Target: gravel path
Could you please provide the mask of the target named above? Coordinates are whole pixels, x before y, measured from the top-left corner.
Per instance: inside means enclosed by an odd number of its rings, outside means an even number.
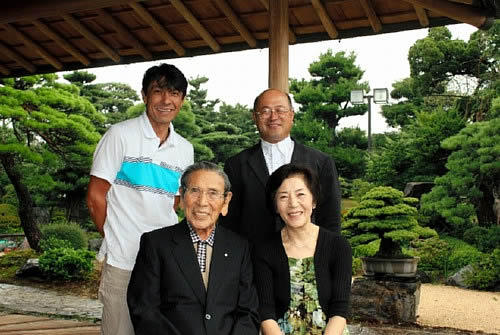
[[[421,291],[417,323],[421,325],[430,326],[448,327],[474,331],[482,331],[487,333],[500,334],[500,292],[487,292],[468,290],[449,286],[426,284],[422,284]]]
[[[500,293],[466,290],[454,287],[438,285],[422,284],[417,323],[421,326],[439,327],[432,329],[418,329],[418,327],[404,327],[400,329],[397,325],[362,325],[350,324],[349,329],[352,335],[440,335],[473,334],[469,332],[481,331],[488,334],[500,334]],[[73,318],[100,320],[101,306],[98,300],[64,295],[50,290],[4,284],[0,284],[0,313],[10,313],[56,315]]]

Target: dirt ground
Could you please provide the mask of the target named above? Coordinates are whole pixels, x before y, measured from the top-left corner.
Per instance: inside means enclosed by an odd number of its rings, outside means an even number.
[[[468,290],[450,286],[426,284],[422,284],[418,314],[417,323],[424,326],[445,327],[474,331],[481,331],[492,334],[500,334],[500,292],[487,292]]]

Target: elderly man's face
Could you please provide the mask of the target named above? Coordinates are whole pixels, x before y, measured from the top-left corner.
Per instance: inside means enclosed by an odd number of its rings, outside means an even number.
[[[262,139],[270,143],[277,143],[289,136],[291,129],[293,125],[294,113],[286,95],[281,91],[274,89],[269,89],[261,95],[261,96],[256,107],[258,109],[253,114],[253,118]],[[272,112],[267,115],[263,114],[262,112],[267,110]],[[278,110],[287,112],[279,113]]]
[[[202,239],[207,239],[214,228],[220,214],[226,215],[228,210],[228,205],[232,195],[230,191],[224,198],[224,179],[217,173],[213,171],[199,170],[194,172],[189,176],[187,188],[181,198],[181,207],[184,211],[187,220]]]

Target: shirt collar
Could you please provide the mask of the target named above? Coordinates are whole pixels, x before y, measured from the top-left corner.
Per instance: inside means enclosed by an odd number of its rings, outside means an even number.
[[[261,139],[261,146],[263,151],[270,151],[272,147],[276,147],[278,150],[284,154],[288,153],[293,150],[293,142],[290,137],[289,135],[288,137],[287,137],[281,141],[276,143],[271,143]]]
[[[209,236],[206,240],[202,240],[199,236],[194,230],[190,223],[187,221],[186,221],[190,232],[190,236],[193,243],[202,242],[206,242],[209,246],[213,247],[215,239],[215,235],[216,227],[214,227],[214,228]]]
[[[142,125],[144,133],[147,138],[158,138],[151,124],[146,111],[144,111],[141,115]],[[169,135],[165,144],[168,145],[176,145],[177,143],[177,134],[174,129],[174,126],[172,122],[170,122],[169,127]]]

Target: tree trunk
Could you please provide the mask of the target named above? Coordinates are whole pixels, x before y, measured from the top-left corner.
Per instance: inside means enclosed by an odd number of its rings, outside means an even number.
[[[492,188],[485,185],[483,183],[480,187],[481,193],[482,191],[483,197],[479,201],[479,203],[476,208],[476,213],[478,220],[478,225],[484,227],[489,227],[497,222],[498,219],[494,210],[495,203],[495,199],[492,193]]]
[[[380,246],[378,251],[376,255],[375,254],[376,257],[385,258],[400,258],[404,257],[400,244],[395,242],[390,239],[386,238],[381,238]]]
[[[34,211],[34,204],[30,193],[27,187],[22,182],[22,176],[15,166],[14,156],[7,154],[0,155],[0,160],[10,181],[14,187],[19,203],[19,208],[18,210],[22,228],[23,228],[25,235],[31,247],[36,250],[39,250],[39,242],[41,238],[41,232],[36,222]]]

